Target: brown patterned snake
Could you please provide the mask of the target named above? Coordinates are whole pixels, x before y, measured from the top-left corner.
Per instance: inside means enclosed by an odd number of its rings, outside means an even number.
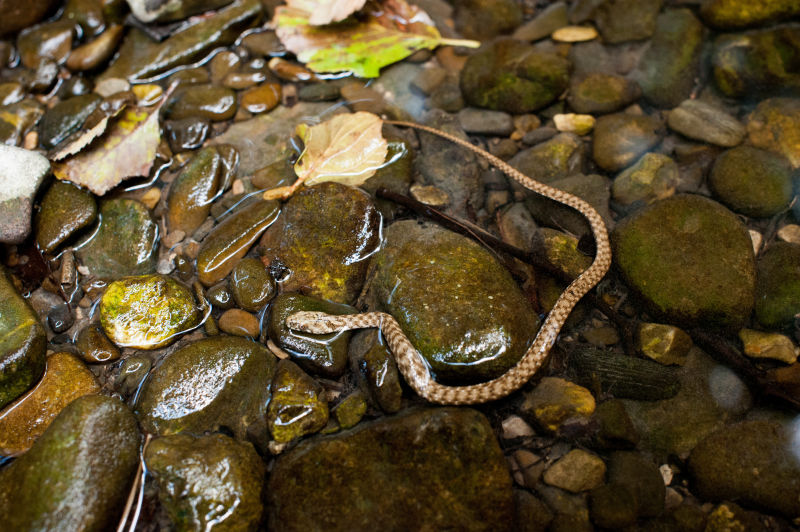
[[[381,312],[373,312],[351,315],[331,315],[319,312],[298,312],[288,317],[286,323],[292,329],[319,334],[362,328],[377,327],[381,330],[404,378],[416,392],[430,402],[444,404],[471,404],[487,402],[501,398],[518,389],[539,369],[555,342],[562,326],[576,303],[604,277],[611,264],[611,253],[606,226],[596,210],[580,198],[531,179],[500,159],[462,139],[430,127],[407,122],[385,121],[390,124],[417,129],[445,138],[479,155],[528,189],[575,209],[588,219],[596,244],[596,255],[591,265],[565,289],[556,302],[529,348],[519,362],[500,377],[487,382],[465,386],[448,386],[437,383],[431,375],[425,361],[408,339],[397,322],[391,315]]]

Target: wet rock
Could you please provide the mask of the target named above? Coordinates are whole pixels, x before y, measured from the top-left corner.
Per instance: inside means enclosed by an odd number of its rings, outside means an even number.
[[[145,0],[126,0],[134,16],[139,20],[146,23],[155,22],[166,22],[183,20],[193,15],[217,9],[231,3],[231,0],[180,0],[176,1],[162,0],[149,1]]]
[[[606,471],[606,467],[603,461],[595,455],[580,449],[574,449],[558,460],[544,472],[543,481],[548,484],[575,493],[592,489],[603,483]]]
[[[395,317],[412,343],[422,355],[438,378],[447,381],[467,381],[486,380],[499,376],[516,363],[524,353],[538,328],[538,319],[525,298],[508,273],[490,254],[469,239],[434,226],[410,221],[395,222],[387,229],[384,247],[375,257],[376,275],[371,288],[383,309]]]
[[[648,358],[665,365],[684,365],[689,350],[693,344],[690,336],[679,328],[670,325],[655,323],[641,323],[637,332],[637,349]]]
[[[0,409],[11,402],[33,386],[39,379],[45,369],[46,333],[36,314],[27,301],[18,294],[11,280],[3,269],[0,269],[0,299],[2,306],[0,317]]]
[[[777,242],[769,246],[765,253],[759,258],[757,266],[757,283],[755,295],[755,316],[762,325],[772,328],[782,328],[791,324],[796,314],[800,313],[800,245],[791,243]]]
[[[402,405],[402,388],[400,382],[400,375],[394,358],[385,343],[380,340],[379,334],[375,329],[360,331],[354,335],[349,347],[349,355],[351,362],[351,369],[357,375],[361,376],[365,382],[365,388],[372,400],[386,413],[393,413],[399,411]]]
[[[235,303],[233,296],[228,287],[227,282],[222,282],[207,289],[206,296],[211,304],[217,308],[225,310],[232,308]]]
[[[457,3],[454,17],[456,30],[467,39],[486,40],[501,34],[507,33],[513,30],[522,22],[522,11],[519,5],[512,0],[468,0]]]
[[[611,448],[633,448],[639,441],[639,435],[621,400],[611,399],[597,405],[593,419],[599,424],[596,436],[598,442],[602,447]]]
[[[254,312],[259,310],[274,297],[276,290],[275,281],[272,276],[265,268],[262,262],[253,258],[245,258],[240,261],[232,271],[230,283],[231,293],[237,304],[243,309]]]
[[[17,82],[6,82],[4,83],[0,83],[0,106],[4,106],[21,101],[25,95],[25,90],[22,84]]]
[[[354,429],[339,434],[314,438],[278,458],[268,484],[268,502],[269,528],[276,531],[303,530],[324,523],[338,530],[365,529],[379,521],[389,530],[431,529],[512,530],[514,509],[511,481],[505,461],[486,419],[476,411],[467,409],[441,408],[418,410],[360,425]],[[330,471],[329,475],[319,476],[320,469]]]
[[[736,212],[755,217],[768,217],[784,210],[792,199],[792,180],[791,167],[785,158],[777,154],[749,146],[741,146],[725,152],[718,156],[708,178],[709,185],[718,199],[727,206]]]
[[[677,9],[667,11],[658,16],[656,23],[656,30],[650,46],[640,61],[635,77],[642,89],[645,99],[655,106],[666,108],[673,108],[690,96],[696,80],[700,74],[703,27],[701,23],[689,9]]]
[[[102,100],[97,94],[86,94],[61,101],[46,111],[39,125],[40,142],[46,149],[51,149],[65,140],[73,133],[79,129],[89,115],[98,107]]]
[[[182,231],[190,236],[208,217],[212,202],[217,198],[230,186],[236,171],[239,156],[234,149],[223,145],[204,148],[196,153],[185,166],[172,184],[167,199],[167,221],[171,231]]]
[[[745,128],[737,119],[717,107],[698,100],[689,99],[681,102],[679,106],[668,113],[668,124],[671,129],[687,137],[723,147],[732,147],[741,143],[745,135]]]
[[[0,511],[4,517],[4,527],[9,530],[60,529],[85,530],[107,530],[116,527],[137,468],[140,436],[135,417],[120,400],[100,395],[88,395],[74,400],[60,413],[27,453],[15,461],[0,474]]]
[[[647,153],[633,165],[622,171],[614,180],[611,190],[613,199],[622,206],[627,206],[637,203],[649,203],[673,195],[680,180],[678,165],[668,156],[656,153]]]
[[[656,463],[639,453],[630,451],[617,451],[612,453],[608,462],[608,479],[610,484],[626,488],[634,497],[636,513],[639,517],[656,517],[664,511],[665,491],[664,481]]]
[[[662,5],[662,0],[605,0],[600,5],[594,15],[597,26],[607,44],[615,44],[623,42],[646,39],[652,36],[655,30],[657,17]]]
[[[95,277],[117,277],[127,275],[135,275],[151,273],[155,270],[156,254],[158,242],[158,227],[147,208],[140,202],[129,199],[112,199],[102,203],[100,209],[100,224],[98,230],[77,250],[76,255]]]
[[[573,134],[567,133],[561,133],[549,140],[527,149],[521,151],[511,158],[508,162],[528,177],[549,184],[553,181],[581,171],[584,162],[583,145],[579,138]]]
[[[220,316],[218,321],[218,325],[221,331],[232,335],[253,338],[258,337],[260,330],[260,324],[258,319],[252,314],[240,309],[229,309]]]
[[[45,431],[55,417],[73,400],[84,395],[98,393],[101,389],[94,376],[77,357],[69,353],[62,352],[47,356],[45,374],[36,386],[0,412],[0,452],[4,455],[17,455],[26,452]]]
[[[131,81],[147,79],[170,70],[178,66],[188,64],[203,58],[215,48],[233,43],[243,30],[255,24],[261,16],[262,5],[256,0],[236,0],[233,4],[220,10],[211,17],[200,19],[195,23],[173,34],[161,43],[154,42],[141,31],[135,30],[128,33],[113,64],[102,74],[101,78],[125,78]]]
[[[468,59],[461,73],[460,86],[466,102],[473,106],[514,113],[524,113],[537,110],[553,102],[567,87],[568,79],[569,61],[557,55],[538,51],[528,44],[509,38],[500,38],[484,46]]]
[[[608,171],[618,171],[628,166],[653,147],[660,141],[660,123],[656,118],[646,115],[635,115],[622,113],[600,116],[596,121],[593,148],[593,157],[598,166]]]
[[[88,363],[103,363],[112,361],[118,359],[120,355],[120,351],[110,340],[105,334],[100,326],[96,324],[90,324],[82,329],[76,337],[75,344],[78,351],[83,360]]]
[[[46,158],[35,152],[12,146],[0,144],[0,221],[0,243],[20,243],[31,231],[31,216],[33,200],[40,185],[50,170],[50,163]]]
[[[67,21],[56,21],[29,28],[21,32],[17,39],[17,48],[23,65],[31,69],[36,69],[43,59],[48,59],[60,64],[64,61],[72,46],[74,25]]]
[[[540,228],[539,232],[541,240],[542,250],[547,261],[574,279],[576,278],[591,265],[592,258],[578,250],[578,239],[566,233],[554,229],[546,228]]]
[[[109,284],[100,302],[100,320],[104,331],[117,346],[132,347],[139,349],[156,349],[170,344],[181,334],[191,329],[198,324],[200,317],[191,291],[176,281],[161,275],[146,275],[120,279]]]
[[[152,367],[152,361],[148,357],[141,355],[135,355],[126,358],[122,363],[119,373],[115,381],[116,388],[124,397],[133,398],[148,375]]]
[[[282,94],[281,85],[277,83],[265,83],[256,87],[250,88],[242,93],[241,102],[242,108],[254,114],[267,112],[272,110],[280,103]]]
[[[169,355],[153,371],[141,391],[136,410],[144,429],[152,434],[166,435],[184,432],[199,434],[225,427],[231,431],[238,440],[250,435],[249,428],[256,427],[265,414],[270,391],[270,382],[275,371],[276,359],[263,345],[241,338],[229,336],[216,336],[203,339],[183,347]]]
[[[30,2],[20,3],[16,0],[3,0],[0,4],[0,11],[4,15],[0,23],[0,35],[9,34],[27,27],[41,20],[58,6],[59,2],[52,0],[34,0]]]
[[[32,98],[27,98],[15,103],[2,107],[3,115],[0,119],[0,142],[9,146],[17,146],[21,144],[23,137],[36,123],[44,113],[42,106]]]
[[[512,34],[512,38],[523,41],[536,41],[548,36],[558,29],[568,25],[567,6],[565,2],[558,1],[549,5],[539,13],[532,19],[518,27]]]
[[[700,13],[706,23],[718,29],[729,30],[762,25],[769,22],[783,20],[800,13],[800,6],[792,0],[774,0],[765,2],[751,3],[738,0],[704,0],[701,6]]]
[[[609,483],[598,487],[590,492],[590,504],[592,521],[597,525],[605,529],[620,530],[635,524],[637,519],[636,499],[629,489],[624,486]]]
[[[225,87],[210,85],[191,85],[177,90],[166,108],[166,114],[170,119],[175,120],[190,118],[204,118],[214,122],[227,120],[233,117],[237,110],[236,96],[234,91]]]
[[[165,121],[164,124],[166,137],[170,147],[173,152],[178,152],[190,150],[194,150],[201,147],[208,136],[210,127],[210,120],[192,117],[181,120]]]
[[[57,334],[61,333],[72,327],[74,323],[74,317],[70,309],[66,303],[60,303],[50,310],[47,315],[47,321],[48,325],[53,332]]]
[[[519,532],[534,532],[542,530],[547,530],[548,526],[553,519],[553,513],[546,504],[526,490],[519,489],[515,489],[514,494],[517,517],[517,524]]]
[[[259,525],[263,509],[261,498],[264,480],[264,464],[250,443],[237,441],[222,434],[194,437],[186,433],[155,438],[147,447],[144,457],[148,472],[154,476],[158,486],[159,501],[166,510],[173,525],[177,530],[255,530]]]
[[[278,443],[286,443],[303,436],[317,432],[326,426],[329,416],[329,412],[327,403],[322,395],[323,390],[320,384],[301,370],[297,365],[288,360],[282,360],[278,364],[272,384],[273,391],[267,412],[267,425],[274,440]]]
[[[276,297],[271,304],[268,325],[268,336],[282,349],[290,353],[297,362],[310,371],[330,377],[340,377],[346,368],[348,343],[351,336],[350,332],[333,333],[322,335],[295,332],[289,329],[285,322],[287,317],[298,311],[319,311],[337,315],[357,313],[356,309],[351,306],[332,302],[313,297],[290,293],[285,293]]]
[[[654,313],[679,324],[732,327],[740,327],[751,313],[755,281],[755,266],[751,241],[746,229],[735,215],[716,202],[700,196],[679,195],[655,203],[628,217],[615,228],[612,240],[616,263],[627,283]]]
[[[767,333],[750,329],[741,329],[739,332],[739,337],[742,342],[744,353],[752,358],[765,358],[777,360],[790,364],[796,362],[800,352],[789,337],[776,333]]]
[[[72,236],[82,229],[93,223],[97,215],[97,207],[93,195],[69,182],[55,181],[47,190],[42,201],[40,210],[35,219],[35,234],[37,243],[44,253],[51,253]]]
[[[520,407],[520,412],[546,430],[554,433],[564,424],[571,421],[588,419],[593,413],[595,409],[595,400],[591,393],[585,388],[560,378],[550,377],[544,377],[532,392],[526,395],[524,402]]]
[[[577,174],[553,180],[549,182],[551,186],[575,195],[586,201],[598,211],[609,229],[614,228],[614,222],[609,207],[611,182],[606,178],[596,174],[587,175]],[[532,193],[524,202],[537,222],[545,226],[562,228],[566,232],[580,237],[590,234],[591,230],[585,218],[574,210],[554,201]]]
[[[800,98],[772,98],[762,101],[750,115],[748,120],[747,127],[749,139],[754,146],[781,154],[788,159],[794,168],[800,167]]]
[[[593,72],[588,74],[572,77],[567,101],[572,109],[580,113],[610,113],[618,110],[638,99],[642,91],[636,83],[618,75],[598,72]]]
[[[224,221],[214,228],[203,241],[197,257],[197,265],[198,279],[206,286],[210,286],[225,278],[261,235],[263,231],[273,223],[277,217],[279,210],[278,202],[261,200],[238,209],[228,216]]]
[[[338,87],[330,83],[313,83],[315,84],[304,85],[298,89],[298,97],[301,101],[312,102],[336,101],[340,96],[340,92]]]
[[[747,421],[727,427],[708,436],[693,449],[689,461],[689,470],[694,480],[693,486],[701,497],[713,500],[734,500],[784,514],[788,517],[796,517],[800,495],[800,468],[796,456],[792,454],[791,434],[789,430],[773,422],[763,421]]]
[[[113,24],[106,29],[99,37],[92,41],[76,48],[70,53],[65,64],[70,70],[80,72],[94,70],[108,61],[112,56],[116,50],[124,34],[124,30],[123,26],[117,24]]]
[[[377,170],[375,174],[360,186],[374,197],[378,188],[384,187],[393,192],[400,194],[408,194],[413,177],[414,152],[404,140],[387,136],[388,146],[386,160],[383,166]],[[392,219],[398,208],[395,203],[379,198],[374,198],[375,204],[385,219]]]
[[[281,290],[285,292],[298,292],[343,303],[351,303],[360,292],[368,264],[367,260],[380,245],[380,231],[381,217],[368,195],[352,187],[332,182],[300,189],[285,205],[276,223],[265,232],[261,242],[263,259],[266,264],[279,264],[291,272],[287,278],[281,280]]]
[[[367,408],[366,400],[361,392],[357,391],[344,398],[335,408],[332,413],[338,424],[341,429],[347,429],[356,425],[362,418],[366,412]]]
[[[459,111],[458,116],[459,123],[462,129],[468,133],[503,136],[509,135],[514,129],[511,115],[498,111],[491,111],[468,108]]]

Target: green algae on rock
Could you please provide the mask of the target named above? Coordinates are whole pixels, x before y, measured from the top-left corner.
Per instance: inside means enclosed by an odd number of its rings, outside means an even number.
[[[299,311],[319,311],[336,315],[358,313],[354,307],[317,298],[293,293],[286,293],[276,297],[271,304],[268,321],[268,336],[276,345],[290,354],[294,360],[310,372],[317,373],[330,377],[338,377],[346,370],[348,343],[352,333],[348,331],[319,335],[295,332],[288,328],[285,322],[287,317]]]
[[[44,253],[51,253],[78,231],[93,223],[97,216],[97,207],[93,194],[68,182],[56,181],[47,190],[41,204],[41,208],[35,219],[35,235],[37,243]]]
[[[637,100],[641,95],[642,91],[637,83],[619,75],[599,72],[593,72],[583,75],[571,76],[569,92],[567,100],[571,108],[579,113],[608,113],[616,111]]]
[[[570,61],[558,55],[539,51],[529,44],[509,38],[500,38],[483,46],[474,54],[470,56],[461,72],[461,88],[465,99],[470,105],[514,113],[525,113],[537,110],[553,102],[568,86]]]
[[[139,460],[140,435],[134,414],[120,400],[100,395],[87,395],[74,400],[60,413],[28,452],[0,472],[0,515],[3,515],[4,528],[10,531],[43,530],[107,530],[115,528],[122,512]]]
[[[144,458],[149,473],[153,474],[158,484],[158,496],[176,530],[255,531],[260,523],[263,508],[261,497],[264,481],[265,465],[250,443],[237,441],[222,434],[195,437],[187,434],[179,434],[155,438],[147,447]]]
[[[800,311],[800,245],[783,242],[776,242],[771,245],[759,259],[757,265],[757,285],[755,295],[755,315],[759,322],[767,327],[782,328],[791,324],[794,318]]]
[[[765,149],[782,155],[787,158],[794,168],[800,168],[800,98],[772,98],[761,101],[748,118],[747,129],[750,143],[759,148]]]
[[[595,411],[596,403],[594,398],[590,391],[582,386],[557,377],[544,377],[526,397],[520,408],[520,412],[546,431],[556,433],[565,422],[590,418]]]
[[[379,419],[333,435],[315,437],[279,457],[270,476],[267,489],[269,529],[278,532],[306,530],[321,526],[331,530],[358,530],[372,528],[378,521],[386,530],[483,530],[504,531],[513,529],[514,511],[511,477],[493,431],[485,416],[472,409],[428,408]]]
[[[762,0],[758,1],[738,0],[704,0],[701,5],[700,13],[705,22],[711,26],[723,30],[729,30],[761,25],[774,21],[784,20],[800,13],[800,3],[796,0]]]
[[[582,142],[576,135],[569,133],[561,133],[551,139],[519,152],[510,159],[509,163],[524,174],[536,180],[549,184],[553,181],[581,171],[584,161],[584,151]]]
[[[334,408],[332,413],[338,423],[340,428],[347,429],[356,425],[363,417],[367,409],[367,404],[364,396],[360,391],[356,391],[346,397]]]
[[[265,346],[243,338],[223,335],[203,339],[181,348],[169,355],[153,371],[141,391],[136,409],[144,429],[151,434],[165,435],[186,432],[199,434],[226,426],[237,439],[245,439],[249,434],[248,429],[262,422],[270,392],[270,382],[275,371],[276,359]]]
[[[39,380],[45,369],[46,333],[36,314],[27,301],[18,294],[5,270],[0,267],[0,328],[0,409],[30,389]]]
[[[259,200],[253,203],[237,209],[212,230],[203,241],[197,257],[197,271],[199,281],[206,286],[212,286],[227,276],[258,239],[266,228],[272,224],[278,216],[279,210],[279,204],[274,201]]]
[[[376,274],[371,289],[383,309],[394,316],[411,342],[422,355],[438,379],[450,382],[462,382],[488,380],[504,373],[520,359],[533,339],[539,326],[539,319],[510,275],[491,254],[469,239],[433,225],[408,220],[394,223],[387,229],[384,248],[375,255]]]
[[[100,386],[93,374],[76,356],[65,352],[52,354],[47,358],[45,372],[42,378],[34,388],[0,412],[0,455],[16,455],[26,452],[45,431],[54,418],[73,400],[84,395],[98,393]]]
[[[680,179],[678,165],[668,156],[656,153],[647,153],[634,164],[624,170],[614,179],[611,189],[613,199],[618,203],[624,206],[640,203],[650,203],[656,200],[665,198],[673,194]]]
[[[281,290],[285,292],[297,292],[342,303],[351,303],[360,292],[368,264],[367,259],[380,247],[381,217],[368,195],[355,188],[333,182],[329,182],[299,190],[285,205],[275,224],[266,231],[261,241],[263,259],[266,264],[277,263],[291,272],[287,278],[281,281]]]
[[[140,202],[129,199],[112,199],[102,203],[100,209],[100,224],[96,232],[77,249],[77,256],[93,275],[99,277],[115,277],[129,275],[139,275],[152,273],[155,269],[159,233],[157,224],[146,207]]]
[[[595,21],[604,41],[610,44],[616,44],[624,42],[646,39],[652,36],[656,28],[657,17],[664,0],[607,0],[600,3],[594,14]]]
[[[317,432],[326,426],[329,418],[329,409],[323,394],[323,387],[290,360],[283,360],[278,363],[272,385],[273,392],[266,414],[267,425],[274,440],[278,443],[286,443],[305,435]]]
[[[676,324],[730,327],[739,328],[749,316],[752,309],[755,284],[755,264],[751,240],[746,228],[736,216],[721,205],[704,197],[692,195],[678,195],[652,204],[623,220],[615,229],[612,240],[615,262],[627,283],[653,312]]]
[[[104,331],[117,346],[141,349],[156,349],[170,344],[181,334],[195,327],[200,321],[198,309],[191,291],[177,281],[161,275],[147,275],[120,279],[109,284],[100,302],[100,321]]]
[[[660,141],[661,124],[656,118],[646,115],[636,115],[624,113],[617,113],[598,117],[595,127],[593,150],[593,157],[598,166],[608,171],[618,171],[630,165]]]

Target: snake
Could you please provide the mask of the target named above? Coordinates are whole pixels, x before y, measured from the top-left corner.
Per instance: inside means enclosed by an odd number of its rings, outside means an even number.
[[[606,274],[611,264],[611,248],[606,226],[601,216],[589,203],[574,195],[532,179],[501,159],[461,138],[431,127],[411,122],[383,120],[388,124],[420,130],[446,139],[476,154],[528,189],[577,210],[588,220],[595,242],[596,251],[591,265],[569,284],[556,301],[526,352],[516,364],[500,376],[485,382],[461,386],[440,384],[433,377],[423,357],[412,344],[395,318],[387,313],[375,311],[357,314],[335,315],[313,311],[300,311],[287,316],[286,323],[290,329],[313,334],[323,334],[363,328],[379,328],[396,362],[398,369],[414,392],[431,403],[447,405],[461,405],[485,403],[503,398],[517,390],[537,372],[546,359],[572,309],[584,295],[594,288]]]

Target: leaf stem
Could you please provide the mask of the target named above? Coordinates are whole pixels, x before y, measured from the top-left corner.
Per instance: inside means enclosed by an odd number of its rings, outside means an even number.
[[[481,46],[481,42],[473,40],[463,39],[453,39],[441,38],[439,41],[439,45],[452,46],[459,46],[471,48],[477,48]]]

